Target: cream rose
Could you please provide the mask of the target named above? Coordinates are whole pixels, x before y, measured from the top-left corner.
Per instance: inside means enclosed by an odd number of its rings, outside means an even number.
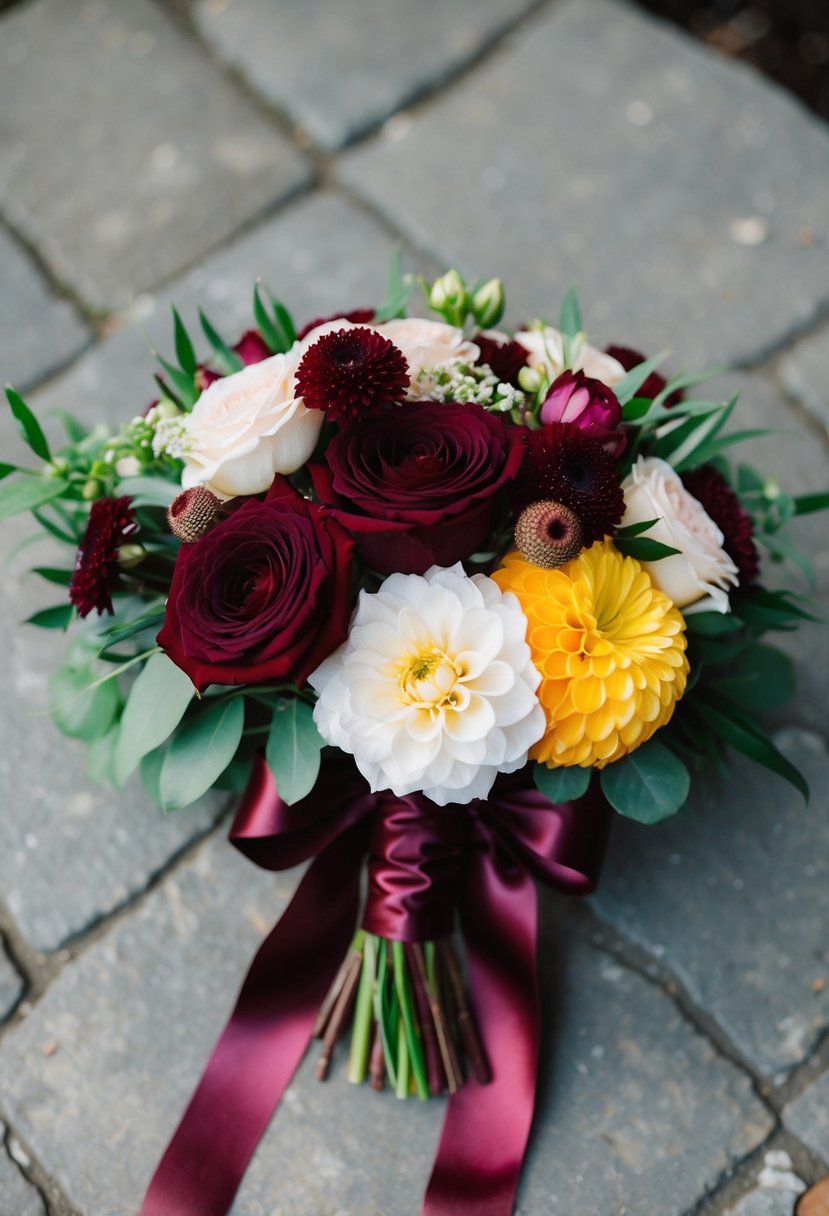
[[[738,583],[738,570],[723,548],[723,534],[698,501],[685,489],[679,476],[669,463],[661,459],[640,457],[623,483],[626,507],[622,526],[658,519],[645,535],[681,551],[677,554],[656,561],[642,563],[653,581],[684,613],[704,611],[729,612],[728,588]]]
[[[312,335],[302,343],[296,343],[288,353],[275,355],[212,383],[201,395],[187,419],[182,484],[185,489],[202,483],[223,498],[260,493],[270,488],[276,473],[291,473],[307,461],[314,449],[323,420],[322,412],[306,410],[301,398],[295,396],[295,372]]]
[[[398,346],[408,362],[410,379],[414,389],[420,372],[450,363],[474,363],[480,358],[480,348],[474,343],[465,339],[462,329],[441,322],[413,317],[392,320],[372,327]]]
[[[531,367],[543,369],[550,381],[554,380],[565,370],[562,333],[553,327],[547,326],[540,329],[523,330],[515,333],[515,340],[529,352]],[[571,370],[584,372],[587,376],[599,380],[610,387],[620,382],[626,373],[624,367],[614,358],[583,342],[574,342],[571,347]]]

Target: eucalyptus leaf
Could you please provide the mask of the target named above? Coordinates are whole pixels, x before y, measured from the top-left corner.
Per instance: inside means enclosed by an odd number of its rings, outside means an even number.
[[[69,489],[68,483],[62,479],[41,477],[28,477],[24,479],[0,485],[0,522],[26,511],[32,511],[58,498]]]
[[[23,439],[35,454],[42,460],[46,462],[51,461],[51,454],[49,446],[41,427],[32,411],[23,399],[11,386],[7,385],[5,391],[8,402]]]
[[[309,793],[315,784],[320,769],[323,741],[314,724],[312,707],[298,698],[282,701],[275,709],[266,745],[266,760],[274,776],[281,797],[289,805],[298,801]]]
[[[172,736],[161,767],[159,790],[161,805],[167,810],[179,809],[194,802],[211,788],[233,758],[241,740],[244,726],[244,700],[242,696],[235,696],[212,704],[188,721]]]
[[[135,769],[143,757],[163,743],[178,725],[195,694],[195,690],[190,678],[163,653],[156,653],[150,656],[131,688],[121,721],[121,729],[115,756],[115,777],[121,785]]]
[[[573,801],[583,796],[588,790],[593,769],[586,767],[572,766],[551,768],[546,765],[536,763],[533,774],[536,788],[554,803]]]
[[[752,714],[776,709],[793,698],[798,687],[794,665],[790,657],[775,647],[764,644],[757,644],[745,650],[729,668],[728,672],[716,681],[716,686],[724,691],[730,700],[735,701],[745,710]]]
[[[120,692],[115,681],[110,681],[93,688],[89,687],[96,677],[90,667],[71,668],[64,666],[55,671],[49,681],[49,696],[51,716],[63,734],[90,742],[108,733],[112,727],[121,704]]]
[[[690,790],[690,776],[686,767],[663,743],[654,738],[619,760],[607,765],[601,772],[602,790],[610,804],[621,814],[644,824],[654,824],[676,813],[684,805]]]

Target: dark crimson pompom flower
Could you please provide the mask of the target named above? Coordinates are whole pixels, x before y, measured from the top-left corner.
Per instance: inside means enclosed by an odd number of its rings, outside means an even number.
[[[500,381],[519,387],[518,375],[522,368],[527,365],[528,355],[527,349],[513,339],[502,342],[486,333],[477,333],[473,340],[481,352],[479,363],[488,365]]]
[[[409,386],[408,364],[402,352],[387,338],[375,331],[364,327],[335,330],[324,335],[307,350],[300,363],[296,375],[297,391],[307,408],[323,410],[331,420],[344,425],[381,414],[385,406],[403,401]]]
[[[325,453],[325,464],[310,466],[315,491],[322,502],[330,505],[343,525],[357,536],[360,552],[369,565],[381,573],[423,573],[433,564],[448,566],[475,553],[490,534],[498,492],[514,478],[524,456],[525,428],[506,426],[501,419],[478,406],[453,403],[411,402],[343,430],[330,441]]]
[[[69,587],[69,599],[76,607],[80,617],[85,618],[95,609],[100,616],[106,611],[113,614],[112,594],[120,584],[119,550],[138,530],[131,498],[125,496],[117,498],[100,498],[92,504],[85,534],[77,553],[74,572]]]
[[[646,360],[646,356],[637,350],[623,346],[611,345],[606,349],[606,353],[617,360],[625,370],[629,371]],[[665,388],[668,380],[655,370],[647,378],[637,392],[637,396],[653,399]],[[677,390],[664,401],[665,406],[671,406],[682,400],[684,396],[682,390]]]
[[[753,540],[754,527],[752,518],[739,502],[737,495],[720,472],[710,464],[702,466],[682,476],[682,480],[689,493],[699,501],[708,515],[720,529],[724,538],[724,548],[737,567],[739,574],[739,585],[744,588],[755,580],[759,572],[759,555]]]
[[[587,546],[607,535],[621,521],[624,511],[624,498],[615,462],[599,443],[574,424],[557,422],[527,432],[528,451],[515,483],[514,496],[517,510],[521,511],[529,504],[543,500],[551,500],[567,507],[578,517],[583,529],[583,544]]]
[[[255,684],[280,678],[300,684],[345,639],[351,610],[350,563],[353,540],[328,510],[303,498],[279,475],[264,501],[253,498],[245,500],[201,538],[179,549],[163,625],[157,642],[200,690],[211,684]]]
[[[375,312],[373,308],[362,308],[343,313],[335,313],[330,316],[315,318],[304,326],[297,334],[298,340],[302,340],[315,329],[332,321],[343,320],[348,321],[356,325],[366,325],[374,320]]]

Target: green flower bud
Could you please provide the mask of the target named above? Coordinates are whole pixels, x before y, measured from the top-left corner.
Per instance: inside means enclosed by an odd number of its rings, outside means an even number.
[[[103,496],[104,488],[101,482],[94,478],[89,478],[85,483],[81,491],[82,498],[86,501],[93,501]]]
[[[44,471],[46,476],[54,478],[64,478],[70,473],[70,465],[68,460],[64,457],[57,456],[45,466]]]
[[[471,311],[480,328],[487,329],[497,325],[504,315],[505,297],[503,283],[499,278],[493,278],[479,288],[472,298],[471,305]]]
[[[526,392],[533,394],[537,393],[541,387],[544,378],[542,373],[534,368],[527,366],[523,366],[518,373],[518,380],[521,388]]]
[[[463,279],[459,272],[453,269],[437,279],[433,284],[429,293],[429,304],[432,309],[442,315],[451,324],[462,325],[469,307],[469,296]]]
[[[168,399],[161,398],[157,404],[149,411],[146,420],[156,422],[176,417],[182,414],[182,411],[178,408],[174,402]]]
[[[142,545],[135,543],[122,544],[118,551],[118,563],[121,568],[126,569],[132,569],[141,563],[146,555],[146,551]]]

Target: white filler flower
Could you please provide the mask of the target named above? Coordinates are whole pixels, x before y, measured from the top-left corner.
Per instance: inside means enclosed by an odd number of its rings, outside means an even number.
[[[347,641],[316,670],[309,681],[320,697],[313,715],[321,734],[330,743],[352,755],[374,791],[390,789],[399,796],[420,791],[441,806],[487,797],[498,772],[512,772],[526,764],[528,750],[545,732],[545,717],[535,694],[540,680],[525,640],[527,621],[514,594],[502,592],[494,581],[482,575],[467,577],[459,563],[450,569],[432,567],[424,576],[393,573],[375,594],[361,592]]]

